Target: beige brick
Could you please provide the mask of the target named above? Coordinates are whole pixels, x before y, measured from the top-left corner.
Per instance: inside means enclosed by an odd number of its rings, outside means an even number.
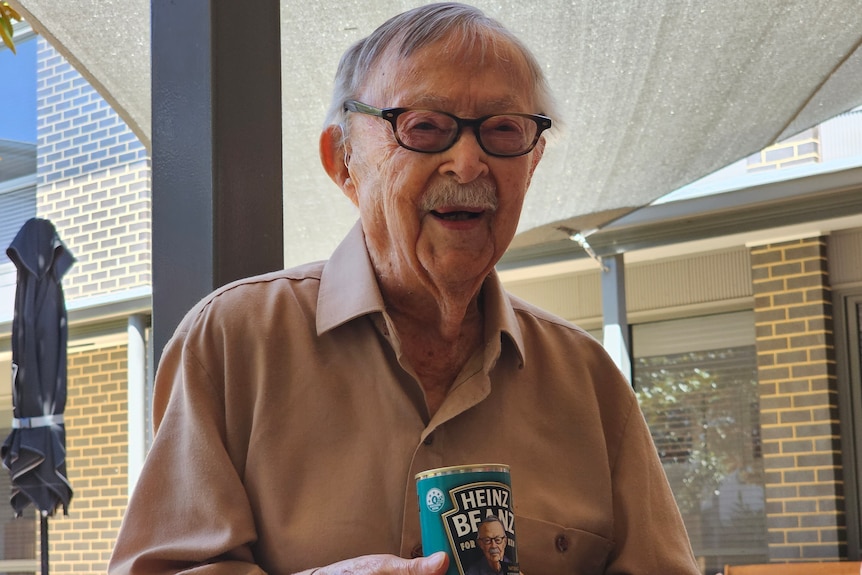
[[[122,346],[69,355],[70,364],[77,367],[69,373],[69,391],[66,412],[67,422],[67,439],[74,438],[74,447],[69,440],[69,478],[75,492],[70,508],[70,518],[59,518],[52,523],[51,552],[52,572],[89,573],[104,573],[127,500],[127,434],[120,433],[119,422],[110,420],[108,414],[121,412],[126,419],[126,349]],[[123,460],[123,466],[114,464],[113,458]]]
[[[844,492],[840,473],[836,473],[839,464],[840,432],[837,422],[837,401],[831,312],[831,292],[824,258],[826,238],[811,238],[752,248],[751,263],[761,267],[761,273],[752,276],[755,295],[756,340],[761,399],[761,422],[766,483],[768,539],[771,560],[839,557],[846,540],[845,520],[838,502]]]

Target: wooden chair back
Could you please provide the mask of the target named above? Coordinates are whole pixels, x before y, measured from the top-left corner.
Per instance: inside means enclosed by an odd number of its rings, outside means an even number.
[[[755,564],[734,566],[726,565],[724,571],[724,575],[862,575],[862,561],[841,561],[839,562],[785,563]]]

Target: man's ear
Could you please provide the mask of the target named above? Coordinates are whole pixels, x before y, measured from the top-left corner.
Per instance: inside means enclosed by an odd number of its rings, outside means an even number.
[[[533,174],[541,159],[543,155],[546,143],[546,139],[542,136],[537,143],[532,153],[531,163],[527,183],[528,188],[530,184],[532,179]]]
[[[533,153],[531,169],[530,170],[531,174],[536,168],[543,155],[546,143],[544,136],[541,136],[534,149]]]
[[[349,151],[343,142],[342,129],[336,125],[329,125],[321,134],[319,142],[319,155],[324,168],[328,175],[351,201],[356,205],[356,192],[350,177],[348,166],[349,160]]]

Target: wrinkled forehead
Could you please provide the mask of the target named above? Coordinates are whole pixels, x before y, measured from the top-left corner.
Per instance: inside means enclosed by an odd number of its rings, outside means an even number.
[[[446,89],[454,82],[461,82],[477,76],[478,72],[499,74],[510,85],[523,91],[523,98],[531,101],[535,100],[534,87],[528,63],[522,52],[508,39],[493,30],[482,30],[474,33],[454,32],[430,44],[418,48],[408,53],[398,44],[393,44],[384,51],[372,67],[360,91],[363,97],[372,97],[381,102],[390,102],[394,94],[401,93],[413,87],[422,87],[433,93],[438,86],[441,91]]]
[[[487,536],[491,537],[498,536],[502,536],[506,534],[501,524],[495,521],[489,521],[489,522],[481,524],[479,528],[479,536],[482,537]]]

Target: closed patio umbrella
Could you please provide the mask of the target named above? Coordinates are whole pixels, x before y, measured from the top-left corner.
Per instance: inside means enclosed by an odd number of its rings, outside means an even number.
[[[13,371],[13,414],[12,431],[1,447],[4,466],[10,471],[12,485],[11,504],[18,517],[31,502],[39,511],[41,519],[42,574],[48,574],[47,519],[61,504],[66,515],[72,495],[71,486],[66,476],[64,411],[66,400],[66,365],[67,321],[61,279],[76,260],[60,239],[52,223],[46,219],[32,218],[24,224],[7,250],[8,257],[16,266],[18,272],[12,333]]]

